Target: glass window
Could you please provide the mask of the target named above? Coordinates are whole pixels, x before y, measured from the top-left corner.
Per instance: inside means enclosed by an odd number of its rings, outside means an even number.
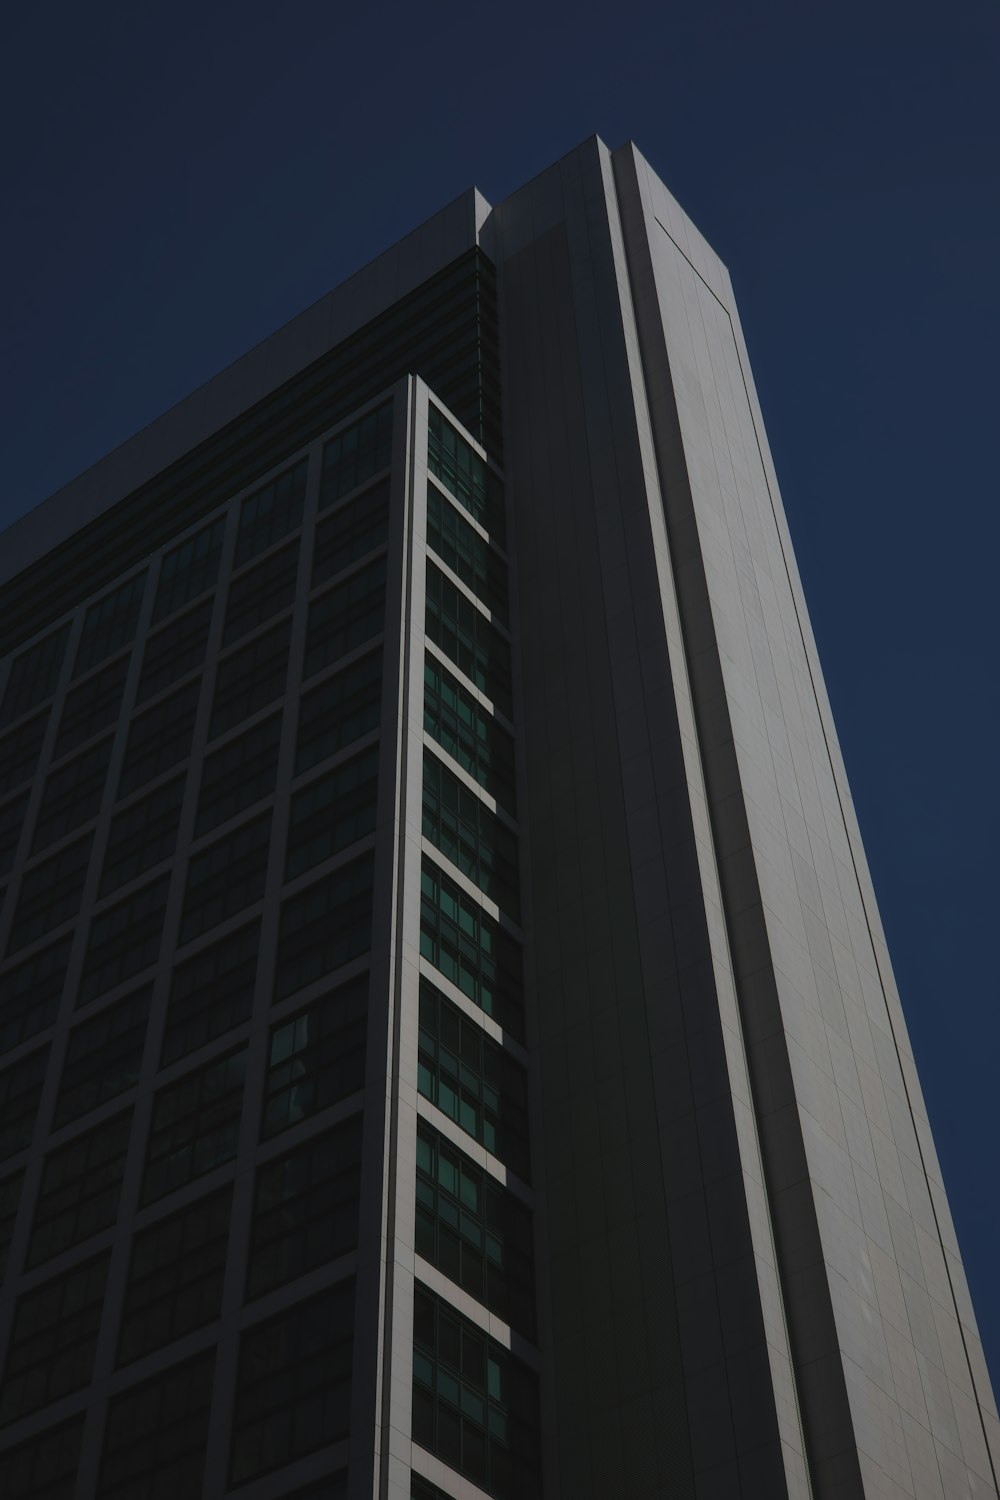
[[[246,1062],[246,1047],[210,1062],[156,1092],[140,1202],[145,1206],[236,1157]]]
[[[77,651],[73,674],[76,678],[133,640],[137,626],[147,576],[144,571],[129,579],[89,608],[86,613]]]
[[[8,1256],[14,1232],[24,1178],[24,1168],[0,1182],[0,1284],[2,1284],[6,1270]]]
[[[125,653],[67,692],[54,751],[54,758],[60,758],[117,722],[129,665],[129,656]]]
[[[26,870],[22,878],[21,888],[8,939],[8,955],[16,952],[54,928],[76,916],[79,910],[91,852],[93,834],[89,833],[71,845]]]
[[[0,809],[0,876],[8,874],[12,868],[15,860],[29,800],[30,792],[26,789],[23,793],[4,804]]]
[[[166,874],[141,888],[115,905],[102,911],[92,919],[89,937],[76,1002],[80,1007],[155,964],[158,956],[170,876]]]
[[[5,789],[12,790],[22,782],[34,776],[37,770],[48,719],[49,710],[45,710],[4,736],[0,742],[0,783]]]
[[[118,793],[120,799],[186,759],[190,752],[201,685],[200,679],[196,679],[136,717],[131,721]]]
[[[78,1025],[70,1032],[52,1127],[57,1128],[116,1097],[138,1083],[153,985],[149,984]]]
[[[291,605],[294,601],[298,566],[298,538],[237,576],[230,583],[223,642],[227,646],[240,639]]]
[[[291,801],[285,879],[290,880],[368,835],[375,829],[378,776],[378,749],[372,745],[368,750],[312,781],[293,795]]]
[[[214,739],[285,694],[291,621],[287,619],[223,659],[218,667],[209,738]]]
[[[317,526],[314,549],[312,587],[328,581],[356,561],[387,542],[390,486],[387,479],[366,490],[354,500],[338,507],[334,513]]]
[[[513,740],[469,692],[428,652],[424,666],[425,685],[424,728],[458,764],[484,787],[512,815],[515,811],[515,765]]]
[[[382,690],[382,652],[377,650],[366,655],[304,696],[301,701],[295,768],[296,774],[304,772],[379,726]]]
[[[283,999],[362,954],[370,948],[374,861],[370,853],[315,882],[282,903],[275,991],[275,999]]]
[[[270,842],[271,813],[269,809],[265,814],[241,825],[230,834],[216,841],[190,859],[187,886],[179,936],[180,943],[186,943],[244,909],[263,895]]]
[[[508,624],[507,566],[490,546],[459,514],[453,505],[432,485],[427,486],[427,540],[429,545],[448,566],[504,624]]]
[[[447,1496],[444,1491],[414,1473],[411,1477],[411,1500],[452,1500],[452,1497]]]
[[[17,656],[12,663],[0,711],[0,726],[13,722],[53,694],[58,682],[71,626],[67,623]]]
[[[35,1050],[0,1072],[0,1161],[5,1160],[31,1145],[34,1125],[48,1061],[49,1049],[47,1045]]]
[[[242,502],[234,565],[238,566],[266,549],[299,526],[303,516],[308,470],[308,459],[303,459],[293,468],[289,469]]]
[[[501,1500],[536,1500],[542,1494],[537,1379],[533,1372],[501,1345],[417,1283],[414,1297],[413,1440]]]
[[[534,1338],[534,1281],[531,1213],[510,1193],[421,1120],[418,1124],[416,1183],[416,1251],[458,1285],[528,1337]]]
[[[16,1307],[0,1396],[0,1425],[16,1420],[90,1383],[110,1256],[107,1252],[20,1296]]]
[[[504,505],[502,486],[483,460],[444,417],[433,403],[428,404],[428,469],[456,498],[459,502],[501,545],[505,546]]]
[[[510,719],[512,712],[511,666],[510,648],[501,635],[464,595],[463,596],[429,558],[427,562],[426,636]]]
[[[424,767],[422,832],[460,870],[517,921],[520,914],[517,841],[515,837],[476,795],[447,770],[437,756],[424,750]]]
[[[109,735],[69,762],[49,772],[36,821],[33,848],[35,853],[62,838],[96,816],[99,810],[114,738]]]
[[[244,1332],[241,1337],[232,1438],[230,1484],[236,1486],[346,1437],[349,1430],[354,1304],[354,1281],[339,1284]]]
[[[312,601],[309,609],[303,676],[307,678],[374,637],[384,628],[386,562],[383,555]]]
[[[119,1340],[118,1363],[124,1365],[213,1321],[220,1314],[232,1199],[232,1185],[227,1185],[136,1235],[134,1239]]]
[[[173,856],[184,792],[185,778],[181,775],[119,811],[112,819],[99,892],[103,897]]]
[[[365,1052],[369,977],[366,973],[271,1028],[262,1133],[265,1140],[364,1087]]]
[[[425,980],[421,978],[418,1071],[418,1089],[429,1101],[527,1182],[530,1178],[527,1075],[523,1069],[477,1025]]]
[[[280,712],[255,725],[207,757],[204,764],[195,836],[201,836],[272,793],[275,785],[280,745],[281,717]]]
[[[26,1442],[0,1453],[0,1493],[8,1500],[74,1500],[79,1457],[85,1420],[82,1416],[55,1428],[47,1428]]]
[[[435,865],[425,859],[421,867],[421,954],[487,1014],[519,1038],[523,1036],[523,998],[520,949],[487,914]]]
[[[323,447],[320,489],[320,509],[329,506],[364,483],[390,464],[393,408],[390,400],[343,430]]]
[[[7,969],[0,978],[0,1053],[7,1051],[40,1032],[55,1020],[62,994],[72,941],[72,937],[68,936],[15,967]]]
[[[210,596],[148,636],[136,698],[139,703],[158,694],[179,679],[202,665],[205,656],[215,597]]]
[[[215,585],[218,574],[221,551],[225,532],[226,516],[222,515],[196,535],[187,539],[164,555],[161,565],[152,622],[157,623]]]
[[[132,1110],[127,1110],[46,1155],[27,1260],[29,1268],[37,1265],[75,1244],[80,1243],[111,1225],[116,1217],[131,1128]]]
[[[259,948],[260,922],[259,918],[206,948],[176,968],[174,973],[166,1018],[161,1065],[165,1066],[246,1021],[251,1013]]]
[[[161,1500],[164,1496],[191,1497],[201,1495],[212,1397],[214,1356],[214,1349],[124,1391],[110,1400],[97,1493],[101,1500]]]
[[[246,1289],[247,1301],[255,1298],[347,1253],[357,1245],[361,1171],[362,1116],[357,1115],[330,1131],[314,1137],[288,1153],[258,1168],[251,1230]]]

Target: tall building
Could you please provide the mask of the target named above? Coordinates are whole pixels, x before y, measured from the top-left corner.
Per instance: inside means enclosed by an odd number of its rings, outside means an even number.
[[[638,152],[589,141],[495,208],[471,191],[13,527],[0,541],[0,1155],[0,1234],[6,1266],[0,1325],[0,1493],[8,1500],[162,1497],[426,1500],[730,1500],[996,1497],[998,1418],[811,633],[727,273]]]

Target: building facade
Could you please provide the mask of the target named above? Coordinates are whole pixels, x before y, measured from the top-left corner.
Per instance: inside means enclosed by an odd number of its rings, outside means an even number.
[[[723,1497],[996,1497],[1000,1427],[825,692],[727,273],[640,155],[591,140],[495,208],[471,191],[19,523],[0,540],[0,1494],[37,1500],[238,1495],[250,1500]]]

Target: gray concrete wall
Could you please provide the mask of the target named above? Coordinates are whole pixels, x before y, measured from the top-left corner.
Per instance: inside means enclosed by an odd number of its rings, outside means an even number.
[[[728,275],[640,156],[626,146],[614,160],[667,518],[679,581],[686,642],[733,949],[818,1494],[938,1497],[996,1495],[997,1427],[994,1404],[788,536]]]

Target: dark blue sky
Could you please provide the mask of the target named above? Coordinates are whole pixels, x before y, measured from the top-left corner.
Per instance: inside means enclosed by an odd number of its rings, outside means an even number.
[[[730,268],[859,815],[995,1384],[1000,1385],[1000,1146],[997,743],[1000,733],[997,608],[1000,295],[1000,13],[993,2],[696,3],[335,5],[314,0],[60,4],[5,15],[0,121],[3,157],[2,524],[7,524],[473,182],[496,200],[595,130],[612,146],[632,136]]]

